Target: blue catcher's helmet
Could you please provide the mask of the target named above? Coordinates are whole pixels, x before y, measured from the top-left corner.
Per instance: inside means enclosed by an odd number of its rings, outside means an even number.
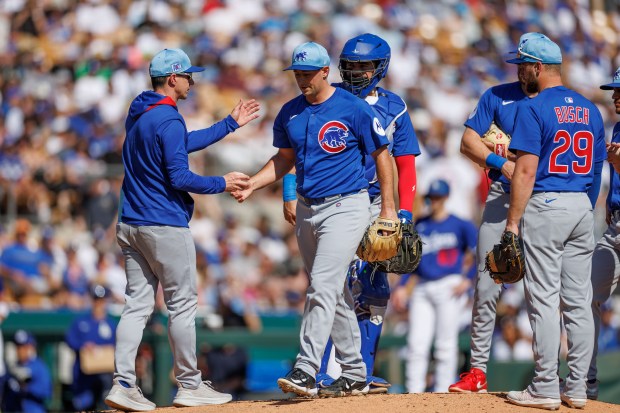
[[[373,34],[366,33],[350,39],[346,42],[340,55],[339,68],[344,88],[361,98],[365,98],[374,88],[380,80],[386,76],[391,55],[391,51],[389,46],[385,40]],[[374,69],[373,75],[368,77],[365,70],[352,69],[353,62],[372,62]]]

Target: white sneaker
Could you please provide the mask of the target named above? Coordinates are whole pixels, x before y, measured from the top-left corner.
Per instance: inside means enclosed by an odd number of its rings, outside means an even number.
[[[189,389],[179,386],[178,392],[173,401],[173,405],[177,407],[191,407],[205,405],[223,404],[232,401],[232,395],[216,391],[209,380],[201,383],[197,389]]]
[[[144,397],[141,391],[138,387],[131,387],[127,388],[120,384],[118,380],[114,380],[114,383],[109,393],[104,402],[110,407],[125,411],[136,411],[138,412],[155,410],[156,406],[155,404]]]
[[[597,400],[598,399],[599,387],[599,380],[593,379],[595,380],[587,380],[586,385],[587,383],[586,392],[587,399],[593,400]]]
[[[585,408],[586,403],[587,399],[582,398],[578,398],[572,397],[562,392],[560,395],[562,401],[570,407],[573,408],[581,409]]]
[[[542,397],[534,396],[527,389],[522,391],[512,391],[507,394],[507,398],[510,403],[522,406],[531,407],[550,410],[558,410],[561,404],[561,400],[557,399]]]

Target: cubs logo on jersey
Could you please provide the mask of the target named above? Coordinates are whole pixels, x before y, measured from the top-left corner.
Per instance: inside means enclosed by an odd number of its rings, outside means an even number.
[[[333,154],[341,152],[346,148],[346,138],[349,134],[348,129],[344,124],[338,121],[329,121],[323,125],[318,134],[318,142],[322,149],[327,152]]]

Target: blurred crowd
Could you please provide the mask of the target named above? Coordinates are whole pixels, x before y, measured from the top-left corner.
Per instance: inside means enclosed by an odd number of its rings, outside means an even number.
[[[417,161],[418,193],[423,195],[431,180],[446,179],[453,190],[447,207],[453,214],[478,222],[488,185],[483,171],[458,153],[464,122],[484,90],[498,83],[516,80],[516,68],[503,62],[523,32],[541,31],[559,43],[564,55],[564,82],[598,104],[609,132],[617,119],[609,95],[598,89],[620,65],[620,10],[613,0],[511,0],[484,2],[476,0],[166,0],[5,0],[0,3],[0,209],[1,293],[12,311],[22,309],[84,309],[92,306],[91,287],[99,283],[110,290],[112,304],[122,307],[125,282],[123,259],[114,237],[122,174],[121,151],[124,138],[124,120],[129,103],[139,92],[149,89],[148,63],[154,54],[166,47],[183,47],[196,65],[208,67],[196,80],[189,98],[179,104],[189,130],[203,128],[226,116],[239,99],[255,98],[262,103],[261,117],[206,151],[190,156],[192,170],[203,175],[220,175],[232,170],[253,173],[273,154],[271,127],[281,105],[299,93],[292,76],[281,70],[288,65],[293,47],[310,39],[325,46],[332,57],[331,81],[339,81],[337,57],[346,39],[367,31],[385,38],[393,49],[388,77],[380,84],[404,97],[423,152]],[[241,206],[228,196],[195,196],[196,210],[190,226],[195,238],[198,260],[200,313],[211,327],[242,326],[258,331],[262,314],[301,314],[307,282],[292,227],[282,219],[281,188],[275,185]],[[506,344],[495,348],[494,355],[500,359],[531,357],[528,320],[523,320],[523,299],[509,294],[501,303],[497,338]],[[390,313],[386,324],[396,332],[404,314]],[[603,188],[599,205],[599,232],[605,225],[600,213],[607,188]],[[423,215],[425,207],[421,199],[414,215]],[[617,327],[618,315],[609,322]]]

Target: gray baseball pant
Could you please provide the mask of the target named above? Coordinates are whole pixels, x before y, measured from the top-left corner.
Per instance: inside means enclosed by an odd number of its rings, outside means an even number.
[[[612,221],[607,230],[597,244],[592,259],[592,274],[591,278],[593,291],[592,309],[595,329],[594,336],[593,354],[588,373],[588,379],[597,379],[597,370],[596,361],[598,350],[598,339],[600,330],[601,316],[601,310],[600,306],[608,299],[616,288],[620,278],[620,210],[617,210],[612,216]]]
[[[197,307],[196,256],[195,246],[189,228],[165,226],[135,226],[119,223],[117,227],[117,240],[125,257],[127,282],[125,294],[125,305],[117,329],[115,355],[115,379],[123,380],[133,387],[136,382],[135,363],[138,347],[142,339],[144,328],[154,309],[158,283],[161,283],[169,317],[168,322],[169,340],[174,360],[174,373],[177,380],[184,388],[196,389],[201,384],[201,373],[197,368],[195,319]]]
[[[334,344],[336,361],[342,366],[342,376],[358,381],[366,381],[366,367],[360,354],[361,340],[359,328],[354,309],[354,301],[349,288],[345,284],[348,268],[370,219],[370,204],[367,192],[363,191],[356,194],[330,199],[320,205],[307,205],[301,198],[297,204],[296,234],[301,255],[310,277],[300,334],[300,351],[294,366],[315,377],[319,369],[322,356],[330,335]]]
[[[510,194],[505,192],[499,182],[494,182],[491,187],[488,194],[479,230],[477,249],[478,274],[475,283],[473,308],[472,312],[471,335],[470,343],[471,349],[471,366],[486,372],[495,325],[497,303],[503,287],[495,283],[488,273],[484,269],[486,253],[492,249],[494,245],[499,242],[506,225],[506,220],[510,199]],[[521,288],[520,281],[517,288]]]
[[[569,370],[564,389],[568,396],[586,399],[586,378],[592,354],[594,327],[591,307],[592,297],[592,288],[590,279],[594,246],[592,205],[586,194],[581,192],[546,192],[533,194],[526,207],[522,222],[522,233],[525,249],[526,271],[524,282],[528,314],[533,333],[533,348],[535,363],[535,375],[528,389],[532,395],[559,399],[558,354],[561,336],[560,315],[562,315],[568,338],[568,349],[567,362]]]

